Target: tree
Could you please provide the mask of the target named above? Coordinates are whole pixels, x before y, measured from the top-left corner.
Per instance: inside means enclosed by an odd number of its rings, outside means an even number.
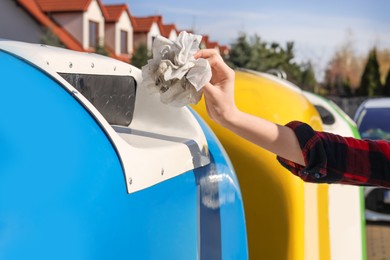
[[[379,64],[378,63],[376,53],[376,48],[374,48],[370,50],[368,60],[362,76],[361,78],[361,82],[360,86],[358,90],[358,94],[362,96],[377,96],[382,94],[382,86],[380,80]]]
[[[288,80],[298,85],[305,84],[307,88],[314,89],[315,83],[310,87],[308,85],[315,81],[314,73],[310,64],[312,75],[306,74],[304,79],[302,76],[303,71],[308,69],[307,64],[299,65],[294,62],[294,42],[287,42],[285,47],[281,46],[279,43],[275,42],[268,43],[264,41],[257,35],[255,35],[249,39],[245,34],[241,34],[231,47],[230,57],[227,62],[230,66],[250,69],[263,72],[274,71],[283,71],[287,76]],[[311,78],[309,84],[308,77]]]
[[[380,69],[381,80],[382,84],[385,84],[388,71],[390,70],[390,49],[378,49],[377,52],[377,56],[378,62]]]
[[[330,93],[338,95],[338,91],[344,87],[341,87],[349,82],[352,92],[356,91],[359,95],[361,91],[357,91],[360,86],[362,75],[367,62],[367,58],[356,54],[354,45],[356,41],[351,30],[347,30],[346,37],[344,43],[339,47],[336,50],[327,67],[325,74],[325,79],[324,84]],[[379,66],[379,73],[381,76],[381,83],[384,84],[387,71],[390,69],[390,49],[376,49],[376,56]]]
[[[387,73],[387,75],[385,83],[383,87],[383,95],[386,96],[390,97],[390,68]]]
[[[105,56],[109,56],[109,52],[108,51],[104,45],[104,38],[100,38],[96,40],[95,49],[95,51],[94,52],[101,55]]]
[[[250,59],[252,52],[252,48],[247,38],[246,34],[242,33],[241,34],[236,41],[232,44],[231,49],[229,56],[228,63],[230,66],[235,67],[247,68],[247,65],[250,60]]]
[[[105,56],[109,56],[109,52],[108,51],[105,47],[104,45],[97,45],[95,48],[95,53]]]
[[[286,49],[282,49],[280,55],[282,59],[281,67],[286,73],[289,80],[298,85],[306,84],[310,84],[306,81],[306,82],[301,81],[303,80],[302,74],[307,68],[308,70],[308,64],[310,64],[309,69],[312,70],[313,74],[312,74],[314,82],[316,82],[315,76],[314,73],[311,62],[305,63],[307,64],[304,63],[300,65],[293,61],[295,57],[294,52],[294,43],[292,42],[287,42],[286,45]]]
[[[140,68],[145,65],[147,64],[148,59],[150,59],[150,54],[149,56],[148,50],[146,44],[142,43],[137,47],[137,48],[132,58],[131,59],[131,64],[138,68]]]
[[[310,62],[306,64],[305,65],[303,71],[302,70],[301,83],[300,85],[304,91],[305,90],[312,92],[315,92],[315,88],[317,83],[315,77],[314,71],[312,66]]]
[[[51,28],[46,28],[43,36],[40,41],[43,44],[58,47],[62,47],[62,48],[66,47],[64,45],[59,39],[53,32]]]
[[[251,44],[248,43],[248,48],[250,48],[250,51],[248,51],[249,55],[247,58],[247,63],[243,66],[247,68],[258,71],[266,71],[270,68],[269,67],[266,61],[268,57],[267,45],[266,43],[261,41],[261,39],[258,35],[254,35],[252,39]]]
[[[324,84],[331,94],[336,95],[341,95],[340,91],[344,90],[348,92],[352,92],[344,88],[349,88],[354,92],[360,85],[360,81],[366,60],[365,58],[360,56],[355,53],[353,34],[351,31],[347,31],[346,38],[342,44],[342,45],[337,48],[326,68]]]

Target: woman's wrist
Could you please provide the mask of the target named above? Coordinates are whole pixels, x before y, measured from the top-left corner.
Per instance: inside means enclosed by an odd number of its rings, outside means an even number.
[[[222,126],[231,130],[233,130],[239,124],[241,115],[243,113],[237,108],[235,107],[229,111],[224,113],[222,119],[222,120],[220,123]]]

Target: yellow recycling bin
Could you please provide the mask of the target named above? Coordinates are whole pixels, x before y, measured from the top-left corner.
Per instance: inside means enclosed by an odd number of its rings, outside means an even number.
[[[276,156],[234,134],[212,121],[207,114],[204,99],[198,104],[193,107],[205,120],[217,135],[231,159],[238,177],[243,197],[246,217],[249,252],[250,259],[329,259],[329,230],[327,208],[328,202],[327,185],[306,184],[283,168],[276,160]],[[271,75],[247,71],[236,71],[235,96],[237,106],[243,111],[269,120],[279,124],[285,124],[293,120],[299,120],[307,123],[317,130],[322,130],[321,120],[316,110],[295,86],[286,81],[277,78]]]

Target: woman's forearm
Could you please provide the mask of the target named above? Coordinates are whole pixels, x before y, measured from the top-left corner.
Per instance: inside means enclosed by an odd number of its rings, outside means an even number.
[[[225,118],[223,125],[227,128],[244,138],[279,156],[299,164],[305,166],[303,155],[296,136],[292,129],[288,127],[276,124],[264,119],[236,110],[235,112]]]
[[[293,130],[285,126],[281,126],[261,118],[247,114],[241,111],[236,107],[234,99],[234,86],[235,72],[225,64],[221,56],[215,50],[205,49],[200,51],[193,57],[207,59],[212,69],[213,74],[210,83],[206,84],[203,88],[207,111],[211,119],[229,129],[244,138],[284,158],[304,166],[305,164],[300,146]]]

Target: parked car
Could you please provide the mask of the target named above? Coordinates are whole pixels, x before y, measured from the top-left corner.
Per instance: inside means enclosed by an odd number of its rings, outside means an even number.
[[[355,114],[354,119],[357,125],[360,134],[363,139],[370,139],[375,140],[382,139],[390,141],[390,98],[379,98],[375,99],[371,99],[367,100],[360,105]]]
[[[378,98],[374,99],[369,99],[361,104],[356,112],[354,119],[357,124],[359,132],[363,139],[380,140],[386,140],[390,141],[390,98]],[[365,205],[366,209],[365,212],[366,220],[371,221],[390,221],[390,190],[388,189],[376,187],[366,187],[364,191],[365,197]]]
[[[365,203],[366,207],[365,214],[366,220],[371,221],[390,221],[390,190],[385,188],[371,187],[364,187]]]

